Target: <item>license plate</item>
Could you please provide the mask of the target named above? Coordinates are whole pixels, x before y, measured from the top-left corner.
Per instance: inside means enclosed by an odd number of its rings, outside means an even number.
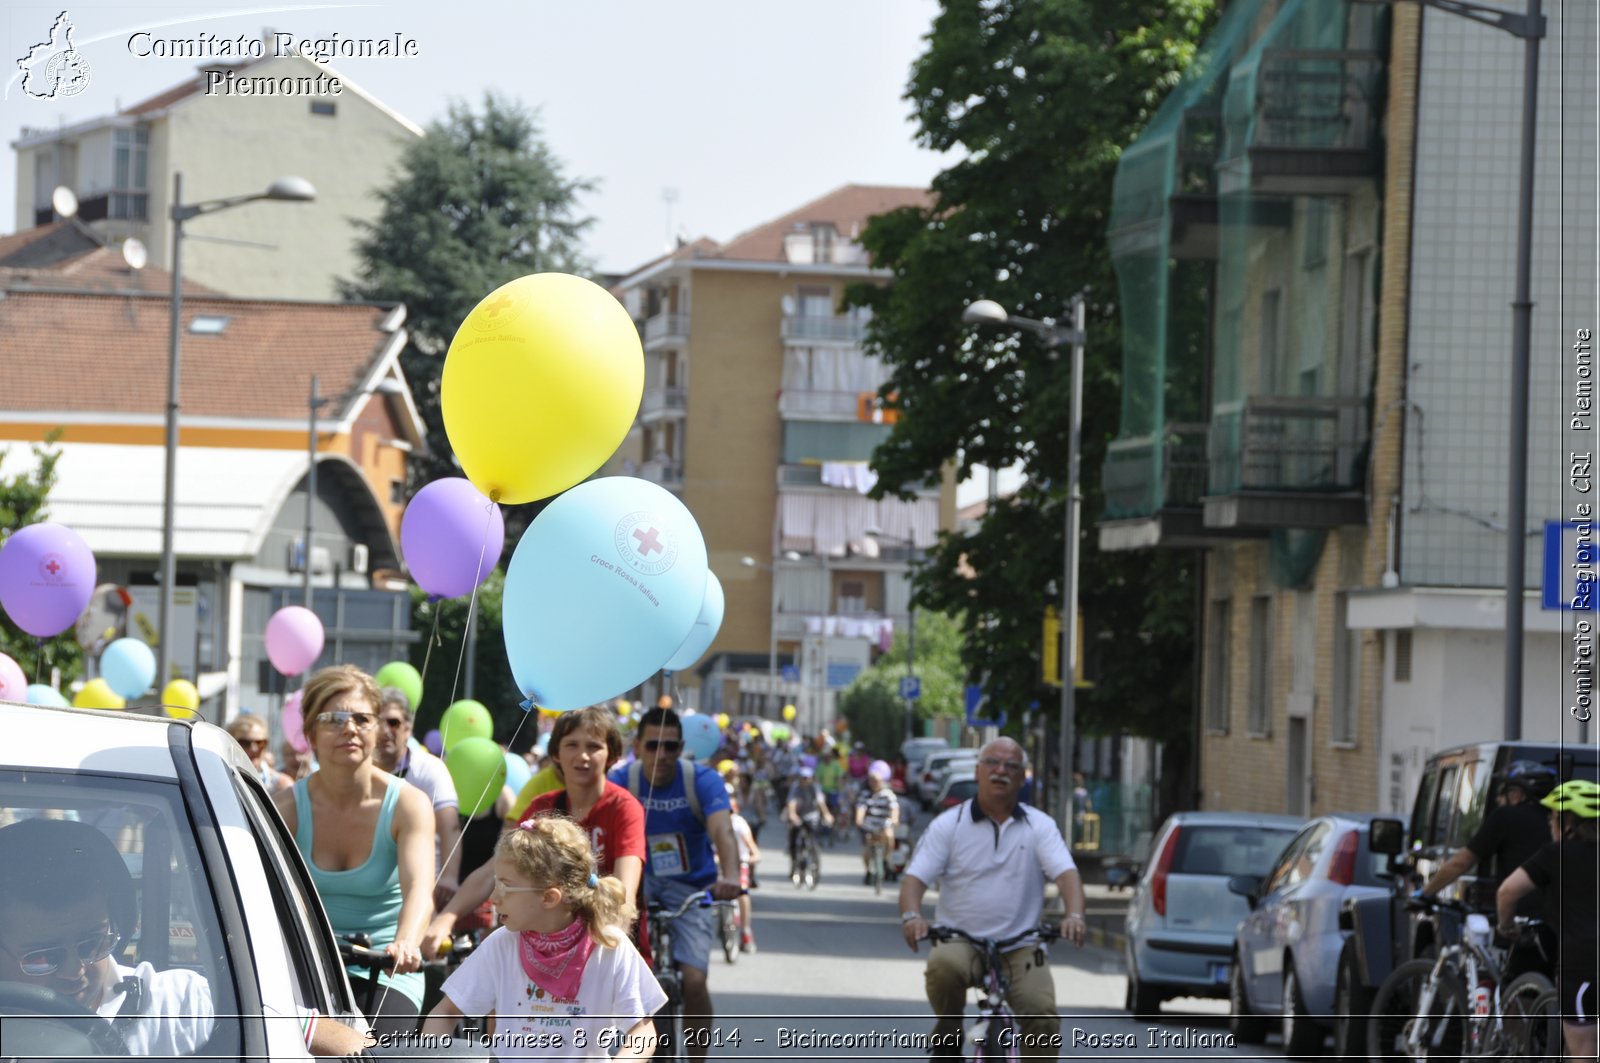
[[[1211,963],[1211,979],[1214,984],[1226,984],[1229,980],[1231,976],[1231,963]]]

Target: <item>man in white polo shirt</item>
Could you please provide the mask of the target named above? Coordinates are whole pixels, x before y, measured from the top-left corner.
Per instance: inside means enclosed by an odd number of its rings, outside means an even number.
[[[932,884],[940,887],[934,921],[980,938],[1005,939],[1036,926],[1042,914],[1044,881],[1055,880],[1066,906],[1059,933],[1081,948],[1085,934],[1085,898],[1080,876],[1057,827],[1048,815],[1018,801],[1027,767],[1022,747],[1007,737],[986,744],[977,763],[977,796],[943,812],[925,830],[901,882],[900,909],[905,941],[914,952],[929,930],[922,914],[922,898]],[[1027,940],[1004,955],[1010,986],[1008,1002],[1021,1027],[1023,1056],[1056,1059],[1060,1040],[1054,985],[1042,947]],[[980,953],[964,941],[950,941],[933,947],[925,974],[925,992],[936,1016],[934,1058],[960,1058],[961,1024],[967,989],[982,982]]]
[[[379,768],[412,784],[427,794],[433,806],[436,826],[436,878],[433,903],[441,907],[453,897],[459,885],[461,859],[459,801],[453,780],[443,760],[411,743],[413,731],[413,710],[407,695],[397,688],[381,688],[380,730],[372,758]]]

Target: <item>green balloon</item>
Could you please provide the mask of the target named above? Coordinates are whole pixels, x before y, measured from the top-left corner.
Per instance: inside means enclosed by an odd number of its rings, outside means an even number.
[[[446,753],[445,763],[456,788],[461,816],[469,818],[481,814],[493,806],[506,780],[506,765],[504,752],[492,739],[485,737],[465,737]]]
[[[423,692],[423,680],[418,670],[406,661],[392,661],[382,667],[373,678],[379,687],[393,687],[405,694],[411,710],[414,714],[420,706]]]
[[[457,743],[470,738],[492,739],[493,734],[493,720],[485,706],[476,700],[464,699],[455,702],[444,713],[439,726],[443,747],[447,754]]]

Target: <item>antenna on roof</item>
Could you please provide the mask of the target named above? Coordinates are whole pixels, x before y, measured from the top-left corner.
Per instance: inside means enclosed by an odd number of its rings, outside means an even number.
[[[671,187],[662,187],[660,197],[664,205],[665,216],[666,250],[671,251],[676,249],[675,234],[672,222],[672,207],[679,197],[678,189]]]
[[[74,217],[78,213],[79,205],[76,195],[69,187],[63,185],[55,188],[51,196],[51,203],[54,213],[60,218],[65,219]]]
[[[129,268],[134,271],[142,270],[148,262],[148,253],[144,244],[136,238],[130,237],[122,241],[121,250],[122,257]]]

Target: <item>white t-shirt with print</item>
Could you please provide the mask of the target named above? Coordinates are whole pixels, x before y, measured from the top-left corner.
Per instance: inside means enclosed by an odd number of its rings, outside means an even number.
[[[197,1054],[210,1037],[215,1024],[210,986],[201,975],[187,969],[177,968],[158,972],[147,961],[135,968],[115,965],[119,980],[135,975],[143,982],[145,999],[139,1013],[141,1018],[120,1028],[131,1056],[172,1056]],[[114,1020],[123,1006],[125,994],[119,991],[110,995],[97,1009],[101,1016]]]
[[[628,939],[617,934],[615,946],[595,946],[586,964],[575,1001],[557,1001],[533,984],[524,972],[518,953],[519,935],[502,927],[495,930],[444,983],[443,992],[465,1016],[479,1016],[495,1012],[494,1051],[499,1060],[552,1058],[607,1060],[616,1041],[604,1033],[610,1030],[626,1031],[640,1020],[653,1015],[668,999],[642,958]]]

